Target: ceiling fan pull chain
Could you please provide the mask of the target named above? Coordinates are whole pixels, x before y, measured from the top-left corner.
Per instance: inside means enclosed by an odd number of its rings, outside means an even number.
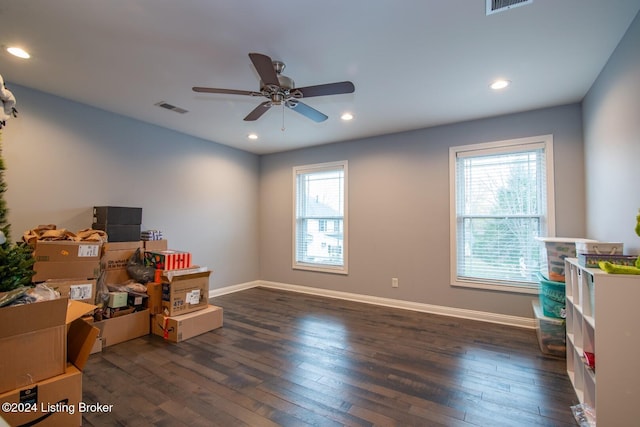
[[[282,124],[281,131],[285,132],[284,116],[285,112],[284,111],[284,104],[285,104],[283,101],[282,106]]]

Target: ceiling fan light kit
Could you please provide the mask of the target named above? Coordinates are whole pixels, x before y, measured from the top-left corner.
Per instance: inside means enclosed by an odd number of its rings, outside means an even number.
[[[351,93],[355,91],[354,83],[347,81],[296,88],[293,79],[281,74],[285,67],[284,62],[272,60],[269,56],[258,53],[250,53],[249,56],[260,78],[260,91],[252,91],[201,87],[193,87],[193,91],[202,93],[232,94],[237,95],[260,96],[267,98],[267,101],[262,102],[243,119],[247,121],[256,121],[272,107],[282,105],[318,123],[327,120],[328,116],[300,101],[300,99],[321,96]]]

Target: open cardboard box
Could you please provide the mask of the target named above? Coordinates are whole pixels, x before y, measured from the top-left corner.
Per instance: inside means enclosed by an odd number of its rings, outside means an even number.
[[[95,301],[95,297],[97,284],[97,279],[51,279],[44,282],[45,285],[58,291],[62,297],[66,297],[72,300],[80,301],[91,304]]]
[[[99,330],[80,318],[85,314],[93,311],[97,306],[81,302],[60,298],[53,300],[0,308],[0,370],[0,393],[33,384],[45,379],[64,374],[68,361],[82,371],[84,367]]]
[[[102,267],[105,271],[105,282],[108,284],[120,284],[124,283],[130,279],[129,275],[126,268],[130,258],[138,249],[142,250],[142,241],[133,241],[129,242],[109,242],[104,245],[104,253],[101,262]]]
[[[82,400],[82,372],[72,364],[68,364],[64,373],[60,375],[40,381],[34,384],[0,394],[0,402],[14,404],[14,408],[23,407],[23,411],[3,411],[2,416],[8,424],[4,424],[0,420],[0,426],[35,426],[39,427],[78,426],[82,424],[82,414],[79,405]]]
[[[100,330],[96,327],[83,319],[86,314],[91,313],[97,308],[97,306],[78,301],[69,301],[66,318],[67,332],[67,360],[82,371],[85,366],[95,341],[99,334]]]
[[[94,348],[89,348],[89,351],[94,353],[101,351],[103,347],[107,347],[113,345],[143,336],[150,334],[150,309],[146,309],[125,315],[106,319],[93,323],[93,327],[97,329],[99,333],[99,344]],[[86,348],[83,344],[83,350]]]

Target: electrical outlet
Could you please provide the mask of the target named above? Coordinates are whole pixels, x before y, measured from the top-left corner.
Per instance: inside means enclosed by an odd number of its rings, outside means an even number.
[[[398,278],[392,278],[392,287],[397,288],[399,285]]]

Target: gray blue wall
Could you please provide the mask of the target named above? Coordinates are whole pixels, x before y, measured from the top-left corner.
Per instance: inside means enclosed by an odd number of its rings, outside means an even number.
[[[590,236],[599,240],[624,242],[627,251],[634,254],[640,251],[640,237],[635,234],[636,215],[640,206],[640,190],[637,186],[640,181],[640,16],[638,14],[589,92],[583,102],[585,161],[586,168],[587,230]]]
[[[143,207],[143,228],[163,230],[171,248],[192,252],[194,262],[213,270],[211,287],[215,288],[253,281],[259,277],[258,252],[258,180],[259,158],[255,155],[174,132],[33,90],[8,83],[18,102],[19,117],[8,121],[2,132],[2,146],[7,169],[5,177],[8,187],[6,195],[13,240],[19,239],[24,231],[42,224],[53,224],[74,232],[92,226],[92,207],[106,205]]]
[[[449,147],[453,146],[549,134],[554,134],[556,225],[557,235],[581,237],[585,232],[584,207],[584,181],[581,110],[578,104],[559,107],[402,133],[263,156],[261,160],[260,195],[260,272],[263,280],[400,300],[525,317],[532,317],[531,301],[535,295],[502,293],[449,286]],[[338,160],[349,160],[349,276],[292,270],[292,166]],[[391,277],[399,278],[399,288],[391,288]]]

